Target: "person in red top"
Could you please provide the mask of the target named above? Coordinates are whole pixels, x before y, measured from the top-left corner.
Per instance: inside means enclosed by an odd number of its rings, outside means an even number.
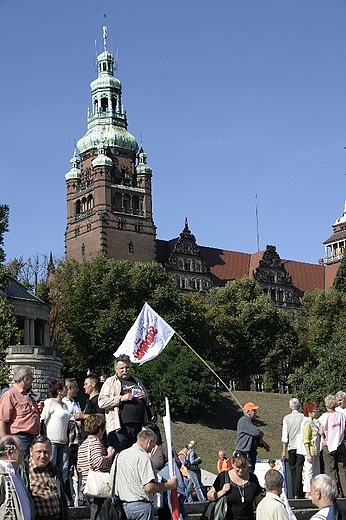
[[[219,473],[222,471],[228,470],[232,469],[232,463],[230,458],[226,457],[226,455],[224,451],[219,451],[218,456],[219,457],[217,463],[216,462],[217,473]]]
[[[34,379],[32,367],[24,366],[16,369],[13,375],[14,385],[1,396],[0,403],[0,438],[7,434],[16,435],[18,436],[26,453],[29,454],[29,448],[34,437],[40,433],[40,417],[38,405],[29,393]]]

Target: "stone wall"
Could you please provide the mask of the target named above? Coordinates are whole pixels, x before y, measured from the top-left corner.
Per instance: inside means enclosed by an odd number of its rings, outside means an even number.
[[[53,379],[59,379],[61,375],[62,362],[58,352],[54,349],[49,347],[25,345],[11,345],[8,349],[8,353],[6,360],[10,367],[11,376],[15,368],[22,366],[32,366],[34,373],[33,391],[40,395],[40,399],[45,399],[49,396],[47,392],[49,382]]]

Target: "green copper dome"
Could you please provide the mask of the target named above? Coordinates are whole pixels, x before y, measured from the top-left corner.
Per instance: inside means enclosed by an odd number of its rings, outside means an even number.
[[[81,153],[93,148],[98,147],[102,142],[106,146],[117,147],[132,151],[137,152],[138,146],[135,138],[127,130],[127,121],[126,112],[122,104],[121,98],[122,92],[121,82],[114,75],[114,60],[113,56],[106,48],[106,39],[107,31],[104,26],[104,51],[97,56],[98,68],[98,77],[90,83],[92,98],[92,109],[88,110],[87,125],[87,132],[77,143],[78,148]]]

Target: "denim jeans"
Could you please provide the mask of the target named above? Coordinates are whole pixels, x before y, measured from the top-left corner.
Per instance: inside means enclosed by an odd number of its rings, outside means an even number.
[[[188,474],[190,483],[194,487],[199,501],[202,502],[206,500],[204,496],[201,488],[201,484],[200,479],[198,473],[190,470],[188,470]],[[191,488],[188,490],[191,491]]]
[[[30,448],[34,435],[27,434],[23,435],[19,434],[20,435],[17,435],[21,442],[23,449],[25,453],[25,456],[29,455],[30,451]]]
[[[153,504],[149,502],[139,501],[137,502],[124,502],[123,505],[127,520],[154,520]]]
[[[68,477],[69,453],[69,447],[67,443],[66,444],[56,443],[52,442],[52,451],[51,460],[61,472],[63,477],[63,482],[65,482]]]
[[[121,452],[123,450],[132,446],[137,440],[137,435],[141,429],[141,423],[125,423],[119,431],[113,431],[108,433],[108,439],[109,445],[113,447],[117,453]]]

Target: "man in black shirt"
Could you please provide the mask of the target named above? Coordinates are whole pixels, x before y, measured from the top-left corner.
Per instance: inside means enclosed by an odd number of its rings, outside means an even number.
[[[149,420],[155,419],[155,413],[151,405],[148,394],[142,382],[136,377],[131,375],[131,362],[129,356],[122,354],[115,361],[115,375],[106,379],[101,389],[99,397],[99,406],[106,410],[106,425],[109,444],[118,452],[132,446],[137,440],[137,435],[141,429],[141,425]]]
[[[94,374],[89,374],[85,379],[83,388],[84,388],[85,393],[90,397],[86,402],[83,412],[78,412],[74,415],[77,420],[81,420],[82,424],[82,436],[84,440],[86,436],[84,429],[84,421],[91,415],[97,413],[105,414],[105,410],[98,406],[98,400],[100,385],[100,380],[98,376]],[[107,447],[107,436],[105,435],[102,441]]]

